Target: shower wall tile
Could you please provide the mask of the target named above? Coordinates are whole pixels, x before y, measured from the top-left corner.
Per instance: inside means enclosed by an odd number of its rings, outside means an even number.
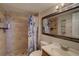
[[[12,44],[12,49],[7,52],[8,53],[8,55],[19,55],[25,53],[27,51],[27,46],[28,46],[28,36],[27,35],[28,35],[27,29],[28,27],[27,27],[27,21],[24,20],[23,19],[19,21],[20,20],[15,18],[16,20],[13,21],[11,21],[12,22],[12,32],[13,32],[12,41],[13,43],[11,43]],[[17,20],[17,21],[16,21]]]
[[[11,51],[10,50],[9,55],[16,56],[14,55],[18,56],[22,55],[20,56],[28,54],[27,53],[27,49],[18,49],[16,50]]]
[[[5,56],[6,54],[6,49],[5,48],[1,48],[0,51],[0,56]]]
[[[5,55],[6,51],[5,49],[6,47],[6,38],[5,33],[1,28],[0,31],[0,55]]]

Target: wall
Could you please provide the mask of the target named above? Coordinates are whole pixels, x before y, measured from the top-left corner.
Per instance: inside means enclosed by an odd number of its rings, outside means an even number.
[[[23,16],[17,16],[13,14],[10,14],[11,18],[8,18],[8,20],[10,27],[7,31],[7,54],[10,55],[22,55],[26,53],[27,53],[28,41],[28,24],[27,17]]]
[[[28,22],[27,24],[28,20],[27,22],[27,17],[23,15],[21,15],[14,13],[5,13],[5,14],[7,18],[6,18],[5,19],[4,12],[2,14],[0,11],[0,18],[2,18],[2,20],[6,20],[7,19],[7,21],[9,25],[8,31],[7,29],[5,33],[2,28],[1,30],[0,28],[0,56],[3,55],[24,55],[25,52],[27,55],[28,41]],[[0,25],[1,25],[1,24],[0,23]]]
[[[42,18],[43,17],[52,13],[56,11],[55,8],[56,7],[53,7],[51,8],[39,13],[39,42],[41,40],[45,41],[49,43],[57,43],[65,45],[71,47],[69,48],[73,48],[79,50],[79,43],[74,42],[65,40],[63,39],[53,37],[45,35],[42,34],[42,30],[41,26],[42,26],[41,22]]]
[[[6,32],[3,31],[3,29],[0,29],[0,57],[2,55],[6,55]],[[4,20],[4,17],[1,11],[0,14],[0,21],[1,19]],[[1,22],[0,24],[1,26]]]

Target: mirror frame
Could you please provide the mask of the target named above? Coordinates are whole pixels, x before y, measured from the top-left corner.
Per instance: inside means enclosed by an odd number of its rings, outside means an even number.
[[[48,15],[43,17],[42,18],[42,23],[41,21],[42,25],[42,34],[54,37],[66,40],[75,42],[79,43],[79,38],[74,38],[65,36],[52,34],[47,33],[43,32],[43,19],[48,18],[52,16],[58,15],[68,11],[73,10],[77,8],[79,8],[79,5],[72,8],[68,9],[67,9],[63,11],[59,12],[59,11]]]

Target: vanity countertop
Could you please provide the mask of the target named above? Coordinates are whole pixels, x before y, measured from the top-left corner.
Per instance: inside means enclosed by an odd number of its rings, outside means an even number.
[[[48,54],[51,56],[79,56],[79,51],[78,51],[74,49],[69,48],[69,49],[70,50],[66,51],[52,44],[48,44],[50,45],[42,46],[42,50],[43,50]]]

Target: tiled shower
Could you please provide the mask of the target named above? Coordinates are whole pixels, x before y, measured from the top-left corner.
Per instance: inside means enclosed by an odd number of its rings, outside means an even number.
[[[27,17],[22,16],[24,17],[15,15],[11,14],[13,15],[10,14],[10,16],[8,15],[9,16],[2,14],[4,13],[0,13],[0,15],[4,17],[3,18],[1,17],[0,18],[5,20],[6,20],[8,29],[6,29],[0,28],[0,55],[24,55],[25,54],[26,56],[27,52],[27,48],[28,42],[27,44],[28,39],[27,41],[28,37],[26,36],[28,36],[28,32],[27,31],[28,27],[26,26],[28,26],[27,21]],[[3,23],[4,23],[4,22],[3,21]],[[3,27],[4,27],[4,26],[3,25]]]

